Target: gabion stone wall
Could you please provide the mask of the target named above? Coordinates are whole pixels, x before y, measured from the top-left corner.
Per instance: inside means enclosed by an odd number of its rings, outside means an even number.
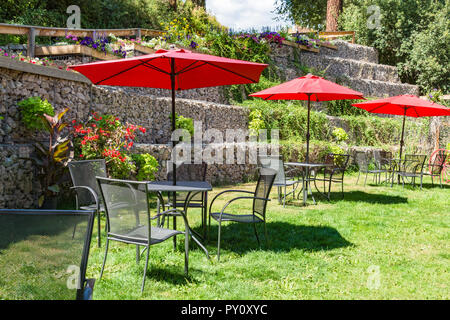
[[[35,151],[32,143],[35,139],[46,141],[45,134],[25,129],[21,121],[17,102],[32,96],[39,96],[46,99],[58,110],[68,107],[67,120],[86,121],[92,111],[114,115],[124,121],[146,127],[148,132],[137,141],[146,145],[145,149],[155,156],[161,165],[159,176],[162,179],[166,177],[166,162],[170,153],[167,145],[170,140],[170,127],[171,99],[167,97],[159,97],[137,90],[93,86],[81,75],[74,73],[31,64],[0,57],[0,116],[4,117],[0,121],[0,207],[13,208],[28,208],[37,206],[37,199],[40,193],[40,186],[36,178],[36,171],[31,161],[26,159]],[[248,110],[245,108],[196,100],[177,98],[176,109],[178,114],[191,118],[202,123],[202,131],[213,128],[217,129],[225,136],[227,129],[239,129],[246,130],[248,126]],[[242,181],[244,167],[238,171],[209,166],[208,171],[212,182],[223,181],[237,182]]]

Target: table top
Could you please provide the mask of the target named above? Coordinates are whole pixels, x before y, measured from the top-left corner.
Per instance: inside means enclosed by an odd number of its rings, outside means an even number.
[[[296,162],[286,162],[283,164],[290,166],[308,167],[320,167],[331,166],[335,166],[332,164],[318,163],[314,163]]]
[[[147,185],[149,191],[156,191],[183,192],[206,191],[211,191],[212,187],[210,183],[206,181],[177,181],[175,186],[172,181],[150,181]]]

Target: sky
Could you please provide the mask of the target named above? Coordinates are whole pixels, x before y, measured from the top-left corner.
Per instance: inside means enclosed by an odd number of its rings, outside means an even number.
[[[262,27],[269,27],[284,26],[290,24],[284,21],[277,21],[272,19],[277,16],[272,12],[275,8],[275,4],[276,0],[206,0],[206,9],[215,15],[218,21],[225,26],[237,30],[257,29],[258,31]]]

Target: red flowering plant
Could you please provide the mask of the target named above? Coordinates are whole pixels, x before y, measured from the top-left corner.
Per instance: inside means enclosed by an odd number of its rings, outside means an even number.
[[[124,124],[118,118],[112,115],[99,115],[95,111],[86,123],[78,123],[75,119],[72,122],[75,150],[75,157],[82,160],[105,158],[109,175],[115,178],[128,179],[136,173],[136,165],[129,153],[139,132],[146,133],[146,128],[128,123]]]

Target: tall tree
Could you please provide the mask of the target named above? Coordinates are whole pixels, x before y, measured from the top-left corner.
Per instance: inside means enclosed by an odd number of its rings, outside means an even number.
[[[327,2],[326,23],[326,31],[338,31],[338,22],[339,16],[343,9],[343,0],[328,0]]]
[[[206,0],[191,0],[195,5],[201,7],[206,8]]]
[[[305,28],[309,28],[317,30],[321,30],[324,28],[325,24],[324,25],[327,9],[327,0],[276,0],[274,12],[278,14],[281,18],[285,19],[286,18],[298,25]]]

